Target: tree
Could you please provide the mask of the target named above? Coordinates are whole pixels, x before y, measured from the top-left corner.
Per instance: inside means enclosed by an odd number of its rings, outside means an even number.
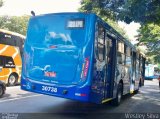
[[[126,4],[122,6],[122,10],[119,11],[117,16],[119,20],[123,20],[127,23],[130,23],[132,21],[138,22],[142,24],[151,23],[159,24],[160,22],[160,18],[159,20],[160,14],[160,1],[158,0],[128,0],[124,3]]]
[[[19,33],[25,35],[26,35],[26,31],[28,22],[30,16],[4,16],[0,17],[0,28],[8,30]]]
[[[91,12],[95,13],[100,16],[102,17],[107,16],[107,18],[112,19],[114,22],[115,20],[115,14],[111,10],[107,8],[105,10],[105,1],[107,0],[82,0],[81,3],[81,9],[80,7],[79,11],[87,12]]]
[[[118,32],[127,39],[128,39],[128,35],[127,37],[125,30],[119,27],[118,23],[119,22],[115,21],[115,16],[113,12],[108,9],[103,9],[105,0],[84,0],[82,1],[81,2],[81,9],[80,7],[79,11],[84,12],[88,12],[95,13],[99,16],[110,25]]]
[[[138,44],[142,45],[140,44],[146,45],[148,50],[147,49],[147,54],[145,54],[149,57],[150,57],[151,60],[152,58],[155,63],[160,63],[160,54],[159,56],[160,52],[160,26],[156,24],[150,23],[152,24],[148,24],[141,26],[141,27],[139,31],[139,39],[140,43]]]
[[[98,10],[98,15],[107,15],[110,19],[124,21],[127,23],[129,23],[133,21],[138,22],[142,24],[151,23],[160,24],[160,0],[82,0],[81,5],[82,5],[81,9],[84,10],[91,12]]]

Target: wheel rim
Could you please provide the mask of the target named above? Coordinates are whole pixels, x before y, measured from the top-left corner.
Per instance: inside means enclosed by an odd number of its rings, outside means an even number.
[[[121,100],[122,95],[120,91],[119,90],[118,97],[118,101],[120,104]]]
[[[10,85],[14,85],[16,81],[16,80],[15,76],[11,75],[9,78],[9,83]]]

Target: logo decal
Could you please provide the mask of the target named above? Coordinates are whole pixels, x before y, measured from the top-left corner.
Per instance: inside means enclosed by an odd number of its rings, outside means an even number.
[[[56,72],[46,72],[43,74],[47,77],[56,77]]]

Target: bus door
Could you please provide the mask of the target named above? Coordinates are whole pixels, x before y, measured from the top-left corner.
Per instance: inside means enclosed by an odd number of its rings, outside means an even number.
[[[93,93],[92,98],[94,102],[98,102],[99,104],[104,98],[106,94],[107,96],[106,87],[106,61],[105,56],[106,52],[105,39],[105,31],[104,27],[100,24],[96,25],[98,26],[96,31],[98,31],[96,35],[95,43],[95,47],[94,54],[95,52],[94,61],[94,69],[93,76],[92,87],[92,91]]]
[[[113,69],[114,65],[114,48],[116,48],[115,42],[114,38],[110,36],[112,34],[106,30],[100,26],[99,25],[98,36],[97,48],[98,54],[98,59],[96,63],[97,72],[99,81],[99,87],[101,94],[102,98],[100,99],[104,100],[112,97],[114,82],[114,73]]]
[[[98,34],[96,35],[95,46],[95,56],[94,69],[94,73],[92,85],[92,90],[94,93],[94,94],[93,98],[98,102],[107,98],[111,97],[112,91],[111,87],[112,89],[113,80],[112,80],[114,75],[113,74],[112,68],[113,66],[113,55],[114,55],[113,51],[113,46],[116,46],[114,45],[113,44],[113,39],[108,37],[107,32],[103,26],[99,24],[98,27]]]
[[[106,80],[105,89],[107,93],[107,94],[104,95],[104,98],[111,98],[113,93],[114,85],[114,75],[115,77],[113,69],[115,68],[113,68],[115,65],[115,59],[114,61],[115,57],[114,59],[115,52],[114,52],[116,47],[114,38],[109,35],[106,33]]]

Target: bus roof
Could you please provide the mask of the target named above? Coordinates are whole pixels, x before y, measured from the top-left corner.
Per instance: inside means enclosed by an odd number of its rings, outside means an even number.
[[[36,17],[39,16],[37,17],[41,16],[54,15],[68,15],[81,14],[85,15],[89,14],[96,15],[95,13],[91,13],[83,12],[61,12],[57,13],[54,13],[42,14],[34,16],[32,17]]]
[[[0,29],[0,32],[6,33],[11,35],[18,36],[25,39],[26,37],[24,35],[14,32],[2,29]]]

